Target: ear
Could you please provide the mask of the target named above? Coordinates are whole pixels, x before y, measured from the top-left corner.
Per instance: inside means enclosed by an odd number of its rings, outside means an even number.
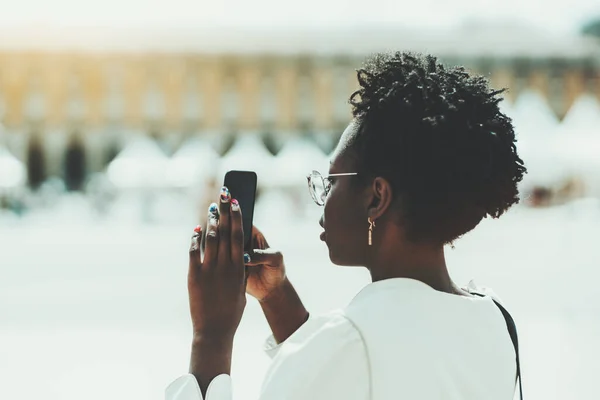
[[[370,193],[370,203],[368,206],[367,214],[372,220],[376,220],[382,216],[389,208],[393,199],[393,193],[391,185],[385,178],[377,177],[372,182]]]

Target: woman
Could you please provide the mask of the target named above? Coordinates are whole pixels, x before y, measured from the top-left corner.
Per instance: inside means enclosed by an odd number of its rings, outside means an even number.
[[[471,76],[462,68],[443,68],[434,57],[403,53],[377,55],[358,71],[359,90],[350,97],[354,118],[340,138],[326,178],[314,171],[309,177],[309,187],[314,200],[325,209],[320,221],[331,261],[338,265],[367,267],[373,280],[343,309],[324,316],[310,318],[286,275],[282,255],[270,250],[257,230],[254,236],[258,249],[249,255],[243,253],[240,207],[224,187],[219,205],[212,205],[206,229],[204,259],[200,254],[200,228],[194,236],[190,253],[189,292],[194,331],[190,372],[166,388],[168,400],[231,399],[230,368],[233,338],[244,310],[246,291],[260,302],[273,333],[269,352],[274,358],[262,387],[261,399],[328,399],[360,400],[409,399],[512,400],[517,370],[513,344],[503,315],[490,296],[473,295],[474,288],[462,289],[451,280],[445,263],[443,247],[473,229],[485,216],[498,217],[519,200],[517,186],[526,171],[515,147],[515,137],[511,120],[499,111],[500,91],[491,90],[483,77]]]

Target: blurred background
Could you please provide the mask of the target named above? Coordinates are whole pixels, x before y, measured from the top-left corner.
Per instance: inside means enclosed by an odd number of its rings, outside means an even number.
[[[191,231],[217,196],[225,170],[250,168],[259,174],[259,195],[254,218],[273,246],[283,250],[290,277],[313,314],[344,306],[370,279],[366,271],[333,267],[318,236],[320,210],[308,196],[305,176],[313,169],[327,172],[329,156],[351,115],[347,99],[357,86],[355,72],[365,57],[376,51],[407,50],[430,52],[449,64],[460,64],[489,77],[494,86],[508,88],[503,110],[515,120],[519,150],[530,172],[521,186],[522,202],[497,221],[487,220],[446,251],[453,278],[462,285],[474,277],[477,284],[494,288],[516,319],[520,335],[525,396],[529,399],[597,399],[596,374],[600,357],[600,304],[598,300],[600,213],[600,8],[596,0],[501,2],[468,0],[407,2],[339,0],[282,5],[269,0],[242,3],[177,0],[162,2],[108,0],[92,4],[66,0],[4,2],[0,20],[0,399],[162,399],[165,386],[188,369],[190,334],[186,287],[187,251]],[[257,304],[250,300],[236,340],[233,371],[237,398],[255,399],[269,361],[261,346],[269,331]]]

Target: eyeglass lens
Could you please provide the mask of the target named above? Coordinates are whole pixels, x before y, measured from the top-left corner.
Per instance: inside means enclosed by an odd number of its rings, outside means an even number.
[[[311,194],[315,202],[320,205],[324,204],[326,193],[325,185],[323,177],[317,172],[313,172],[310,176],[310,183],[309,183],[311,190]]]

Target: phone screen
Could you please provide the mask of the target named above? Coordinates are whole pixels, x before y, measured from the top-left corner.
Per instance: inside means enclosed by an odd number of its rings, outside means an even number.
[[[238,200],[241,210],[243,218],[244,248],[247,251],[251,250],[251,246],[254,206],[255,204],[257,181],[257,176],[255,172],[251,171],[230,171],[225,174],[224,184],[229,190],[232,197]]]

